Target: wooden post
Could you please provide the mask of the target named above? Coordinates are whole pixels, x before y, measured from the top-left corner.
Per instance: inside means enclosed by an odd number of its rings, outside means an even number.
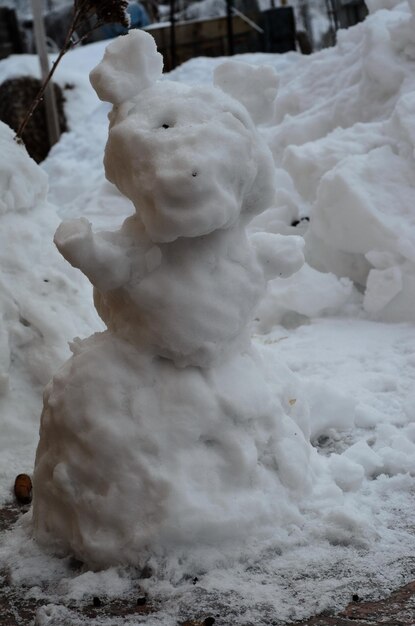
[[[170,48],[171,68],[169,69],[173,69],[177,66],[176,43],[175,19],[175,0],[170,0]]]
[[[227,10],[227,26],[228,48],[228,55],[232,56],[234,53],[234,44],[233,21],[233,0],[226,0]]]
[[[46,38],[42,12],[42,4],[41,0],[32,0],[32,5],[35,41],[41,69],[41,78],[43,82],[48,75],[50,70],[46,44]],[[56,100],[52,81],[50,81],[45,89],[44,96],[47,128],[50,145],[54,145],[59,140],[60,132],[59,120],[57,111]]]

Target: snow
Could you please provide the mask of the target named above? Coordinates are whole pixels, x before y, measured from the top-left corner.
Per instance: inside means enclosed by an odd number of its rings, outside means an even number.
[[[161,77],[163,68],[163,59],[161,54],[157,53],[156,44],[152,37],[141,37],[141,31],[132,31],[128,34],[129,52],[127,56],[124,50],[125,40],[121,36],[107,46],[101,63],[94,68],[90,74],[91,83],[100,99],[115,104],[121,104],[129,100]]]
[[[278,89],[278,74],[270,67],[265,65],[257,67],[245,63],[229,61],[223,63],[216,68],[214,75],[214,83],[227,93],[239,100],[246,108],[250,114],[252,120],[257,125],[269,119],[272,114]],[[246,88],[247,80],[250,85],[249,92]]]
[[[104,178],[102,158],[107,137],[107,105],[100,103],[84,76],[103,56],[102,44],[87,48],[68,55],[57,80],[74,82],[72,105],[79,89],[85,96],[73,115],[72,131],[64,135],[40,169],[11,141],[12,133],[1,125],[2,150],[1,279],[2,283],[0,497],[6,503],[16,473],[33,470],[43,386],[55,375],[45,390],[44,438],[38,456],[46,461],[34,519],[46,549],[32,538],[33,514],[26,514],[2,540],[0,554],[13,585],[24,586],[26,595],[45,599],[49,605],[38,610],[38,624],[83,623],[75,610],[96,596],[129,598],[146,592],[156,608],[150,616],[120,618],[119,624],[168,624],[187,617],[215,615],[218,623],[278,623],[345,606],[354,592],[371,599],[413,579],[413,522],[415,459],[414,381],[415,373],[413,220],[414,112],[414,13],[412,4],[386,2],[363,23],[340,34],[338,46],[306,58],[296,55],[244,55],[245,73],[277,90],[274,107],[238,84],[234,62],[214,72],[220,59],[194,59],[134,96],[142,106],[112,113],[112,129],[121,135],[116,152],[122,171],[118,171],[109,147],[106,162],[118,184],[130,162],[124,142],[132,127],[153,161],[153,181],[162,164],[155,158],[161,144],[147,144],[141,136],[156,118],[162,93],[170,94],[164,112],[174,109],[175,98],[202,103],[185,111],[197,127],[218,116],[221,125],[224,106],[243,116],[231,131],[262,147],[259,154],[272,150],[275,193],[247,228],[235,209],[223,219],[225,206],[206,227],[206,214],[190,216],[192,226],[182,236],[178,217],[172,220],[172,229],[148,220],[139,235],[145,260],[144,271],[156,276],[166,252],[174,249],[166,276],[176,284],[175,253],[189,254],[196,227],[202,229],[218,259],[227,257],[217,237],[257,256],[271,282],[253,317],[252,348],[248,336],[212,365],[177,367],[171,359],[155,357],[154,347],[141,350],[141,334],[128,333],[129,344],[117,335],[118,324],[106,332],[94,309],[89,281],[61,257],[51,241],[61,219],[65,220],[55,238],[63,251],[76,230],[82,242],[97,241],[96,257],[107,262],[114,248],[131,251],[129,242],[114,234],[143,200],[128,190],[131,202]],[[186,302],[184,309],[170,321],[166,335],[177,333],[181,321],[223,297],[226,312],[229,294],[204,293],[206,261],[196,253],[192,296],[155,285],[144,296]],[[0,62],[0,77],[34,69],[34,59],[13,57]],[[232,150],[216,141],[216,151],[224,155],[224,172],[212,164],[212,178],[228,175]],[[114,288],[98,271],[98,291]],[[68,548],[86,563],[76,568],[67,555]],[[217,326],[215,315],[202,317],[207,331]],[[132,532],[131,519],[155,521]],[[92,249],[76,243],[73,259]],[[152,92],[153,106],[145,109],[144,92]],[[186,128],[176,135],[176,144],[190,136]],[[118,623],[111,618],[97,617],[91,623]],[[182,202],[198,194],[178,192]],[[126,279],[122,263],[115,281]],[[255,130],[243,105],[258,124]],[[299,269],[303,248],[307,262]]]
[[[88,332],[98,317],[84,299],[91,291],[80,278],[61,258],[52,242],[53,233],[59,223],[55,208],[47,202],[47,176],[27,156],[25,149],[14,142],[12,131],[2,123],[0,136],[2,160],[1,181],[2,185],[0,251],[1,310],[2,318],[0,341],[1,348],[0,365],[2,427],[0,472],[2,477],[0,485],[1,500],[8,498],[10,477],[24,462],[25,469],[30,469],[33,446],[38,428],[38,406],[43,387],[54,373],[56,366],[66,356],[68,337],[79,332]],[[76,320],[66,313],[74,301],[78,301],[79,307]],[[15,446],[22,446],[22,456],[16,455]]]

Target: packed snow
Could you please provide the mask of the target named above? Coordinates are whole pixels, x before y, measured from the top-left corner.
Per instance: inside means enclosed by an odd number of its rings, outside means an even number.
[[[339,34],[337,46],[306,58],[299,55],[245,55],[234,60],[194,59],[163,78],[148,39],[133,36],[142,64],[122,66],[136,81],[113,78],[124,45],[115,40],[91,79],[104,104],[86,84],[86,75],[105,54],[102,43],[68,54],[56,79],[63,84],[71,75],[67,106],[83,93],[82,105],[73,108],[72,126],[41,167],[35,165],[1,125],[1,384],[0,499],[7,503],[16,473],[33,472],[44,386],[47,382],[35,478],[35,505],[2,540],[0,555],[12,583],[49,604],[38,611],[38,624],[83,623],[75,610],[95,596],[128,598],[140,588],[155,606],[152,615],[121,618],[119,623],[165,624],[191,617],[214,615],[218,624],[277,624],[345,606],[354,593],[371,599],[413,579],[415,440],[414,228],[415,96],[415,5],[390,1],[370,4],[371,14],[365,22]],[[0,62],[0,78],[33,68],[31,57],[12,57]],[[168,161],[159,156],[166,151],[180,155]],[[118,622],[100,617],[88,621],[102,624]],[[211,185],[200,179],[206,167]],[[193,178],[194,162],[204,164]]]

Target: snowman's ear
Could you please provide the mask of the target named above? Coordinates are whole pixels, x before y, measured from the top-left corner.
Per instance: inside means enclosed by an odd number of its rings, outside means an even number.
[[[115,104],[120,104],[136,96],[139,92],[155,83],[162,76],[163,64],[163,57],[157,50],[153,37],[145,31],[134,29],[126,35],[120,36],[107,46],[103,60],[90,72],[90,81],[100,99]]]

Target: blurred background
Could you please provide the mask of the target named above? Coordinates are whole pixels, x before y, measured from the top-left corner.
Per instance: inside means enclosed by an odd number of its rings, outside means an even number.
[[[298,54],[308,55],[335,44],[338,30],[347,28],[365,19],[368,10],[362,0],[170,0],[167,4],[158,0],[128,0],[130,28],[141,28],[150,31],[164,59],[164,70],[167,72],[195,57],[219,57],[245,53]],[[39,91],[64,45],[69,30],[73,31],[71,45],[86,45],[110,39],[128,31],[119,24],[105,23],[98,26],[92,1],[83,21],[75,29],[71,28],[74,12],[74,2],[69,0],[0,0],[0,120],[9,125],[24,142],[30,155],[39,163],[45,159],[51,147],[57,143],[61,134],[70,129],[65,103],[72,85],[68,83],[60,84],[50,81],[44,93]],[[23,70],[28,55],[39,57],[40,78]],[[77,7],[88,6],[88,0],[77,0]],[[32,112],[31,107],[35,101],[36,107]]]
[[[283,53],[294,49],[307,54],[335,44],[337,29],[350,27],[365,18],[367,11],[364,0],[172,0],[167,4],[157,0],[133,0],[128,3],[132,27],[150,29],[164,57],[167,70],[195,56],[216,56],[246,52],[270,52]],[[36,51],[35,40],[33,33],[33,6],[31,0],[0,0],[0,59],[10,54]],[[44,20],[48,48],[50,52],[56,51],[62,46],[73,11],[73,2],[66,0],[39,0]],[[117,25],[106,25],[93,33],[84,43],[110,38],[122,33],[123,29]]]

